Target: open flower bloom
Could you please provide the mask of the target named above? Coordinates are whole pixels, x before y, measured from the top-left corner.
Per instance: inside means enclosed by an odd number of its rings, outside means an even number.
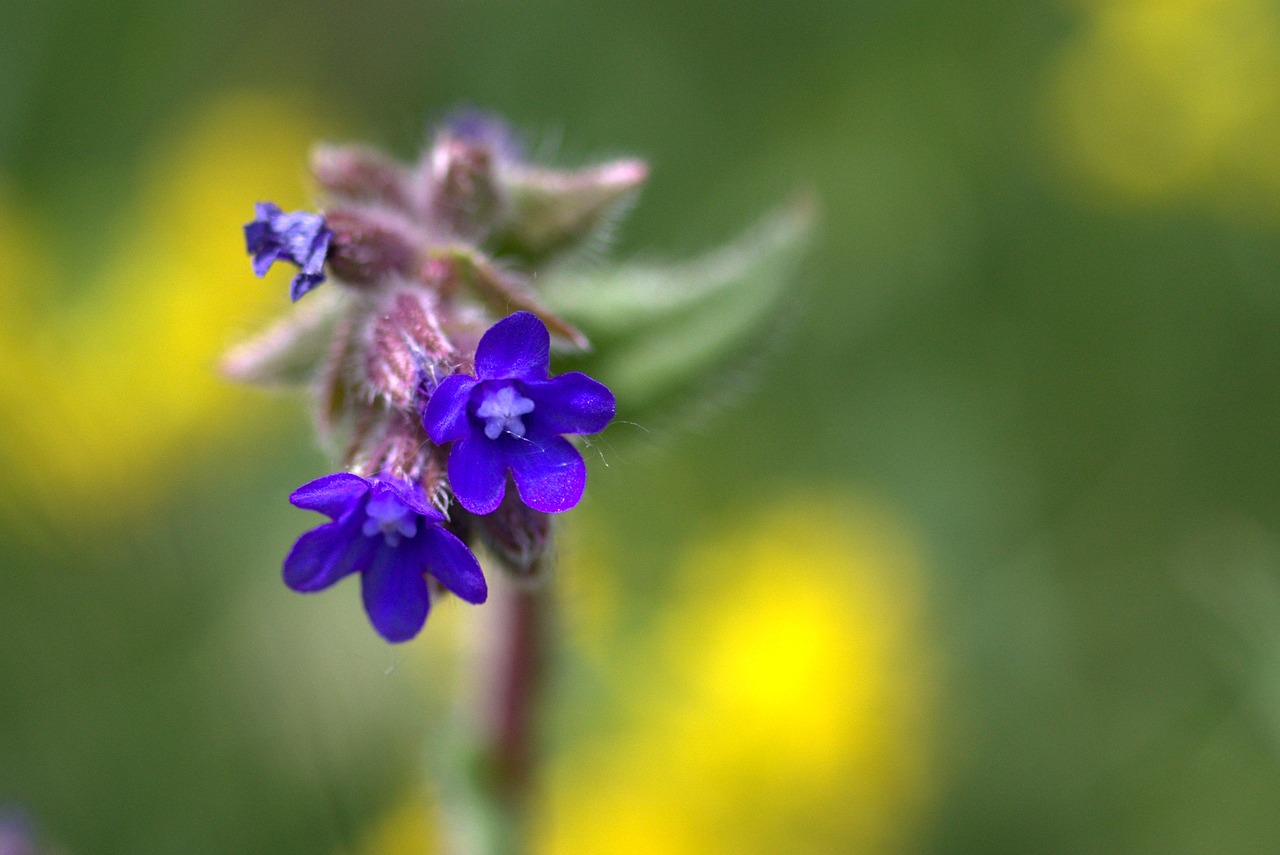
[[[413,638],[423,627],[430,607],[430,595],[425,573],[430,573],[447,589],[469,603],[480,604],[487,598],[487,586],[479,564],[464,543],[441,526],[445,516],[428,502],[422,486],[384,475],[368,479],[349,473],[335,473],[304,484],[289,497],[292,505],[321,512],[334,520],[302,534],[284,561],[284,582],[295,591],[312,592],[326,588],[351,573],[361,572],[363,604],[376,631],[391,643]]]
[[[501,505],[509,473],[524,504],[550,514],[570,509],[579,502],[586,483],[586,468],[580,453],[561,435],[594,433],[603,429],[616,413],[615,398],[607,387],[579,372],[549,377],[550,338],[546,326],[530,312],[518,312],[498,322],[483,335],[476,351],[475,376],[457,374],[447,377],[432,393],[423,414],[423,424],[432,441],[440,445],[452,443],[447,467],[453,493],[463,507],[475,514],[489,514]]]
[[[262,278],[275,261],[285,259],[301,268],[292,281],[290,295],[294,302],[325,279],[323,267],[333,235],[321,215],[302,211],[286,213],[269,201],[256,204],[255,219],[244,226],[247,251],[253,256],[253,268],[256,275]]]

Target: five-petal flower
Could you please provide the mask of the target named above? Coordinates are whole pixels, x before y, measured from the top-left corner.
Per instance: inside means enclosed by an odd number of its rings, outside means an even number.
[[[585,488],[586,472],[583,458],[563,434],[592,434],[604,429],[617,411],[613,394],[602,384],[579,372],[549,377],[550,338],[546,326],[530,312],[518,312],[494,324],[481,338],[475,356],[476,375],[453,374],[434,389],[423,412],[423,425],[435,444],[453,443],[448,460],[448,474],[453,493],[463,507],[475,514],[488,514],[497,509],[505,493],[509,473],[523,502],[535,510],[554,514],[577,505]]]
[[[375,630],[390,643],[414,638],[424,625],[430,606],[430,591],[424,574],[429,573],[447,589],[469,603],[480,604],[487,598],[487,585],[478,562],[464,543],[441,526],[445,516],[429,503],[422,486],[384,474],[368,479],[349,473],[335,473],[314,480],[297,489],[289,498],[295,506],[327,514],[333,521],[306,532],[297,541],[284,562],[284,582],[295,591],[312,592],[327,588],[350,573],[361,572],[363,604]]]
[[[247,251],[253,256],[253,268],[256,275],[262,277],[276,260],[289,260],[300,268],[291,283],[290,296],[295,301],[322,282],[325,277],[323,267],[333,236],[322,215],[300,211],[286,213],[269,201],[256,204],[255,219],[244,226]]]

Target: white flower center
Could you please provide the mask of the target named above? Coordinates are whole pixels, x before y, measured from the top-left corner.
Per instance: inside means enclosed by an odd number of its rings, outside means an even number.
[[[362,531],[365,536],[372,537],[382,534],[386,545],[393,547],[397,546],[402,538],[412,538],[416,533],[416,514],[394,495],[388,492],[370,499],[366,507],[367,518],[363,524]]]
[[[484,433],[491,440],[497,439],[505,430],[518,438],[523,438],[525,434],[525,426],[521,418],[534,410],[534,403],[517,392],[513,386],[505,386],[486,395],[476,411],[476,415],[485,421]]]

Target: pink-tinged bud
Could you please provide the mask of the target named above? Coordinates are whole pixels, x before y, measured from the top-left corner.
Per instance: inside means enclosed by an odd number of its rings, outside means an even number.
[[[441,230],[464,240],[479,241],[485,238],[501,218],[504,205],[494,174],[493,153],[488,145],[463,140],[449,133],[443,133],[434,144],[424,165],[423,188],[428,218]]]
[[[535,582],[541,579],[544,566],[543,559],[552,541],[552,524],[550,515],[530,508],[520,499],[516,489],[508,489],[497,510],[487,515],[474,517],[474,525],[486,547],[515,578]]]
[[[502,187],[509,199],[508,216],[497,237],[500,243],[510,245],[514,251],[538,259],[582,242],[607,227],[648,177],[648,166],[641,160],[625,159],[571,172],[532,168],[513,169],[503,173]]]
[[[383,300],[377,313],[371,317],[365,368],[365,382],[374,397],[386,400],[392,407],[416,414],[416,397],[421,384],[434,382],[440,365],[453,360],[453,348],[440,330],[434,296],[421,288],[405,287],[392,292]]]
[[[326,220],[334,235],[328,258],[329,268],[343,281],[356,285],[376,284],[393,277],[406,278],[416,276],[420,264],[416,247],[422,243],[422,237],[410,223],[388,211],[366,208],[338,208],[326,212]]]
[[[411,173],[408,168],[374,149],[361,146],[344,146],[318,145],[311,152],[311,167],[313,174],[323,190],[334,198],[349,202],[388,205],[403,211],[410,210]]]
[[[429,256],[422,264],[420,275],[420,280],[422,284],[435,293],[446,299],[452,296],[457,290],[461,283],[458,273],[457,265],[447,258]]]
[[[365,409],[364,416],[351,433],[343,459],[343,468],[363,477],[385,474],[408,481],[422,487],[428,500],[438,508],[445,507],[448,497],[445,470],[446,455],[443,450],[429,442],[416,416],[403,411],[384,408]]]
[[[419,425],[411,414],[394,413],[388,415],[381,445],[377,456],[379,470],[410,480],[421,485],[430,500],[443,492],[444,469],[433,461],[431,448]]]

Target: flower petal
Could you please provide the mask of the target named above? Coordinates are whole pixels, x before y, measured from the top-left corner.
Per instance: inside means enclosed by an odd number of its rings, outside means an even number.
[[[352,507],[370,489],[370,483],[363,478],[351,473],[342,472],[324,476],[301,486],[291,494],[289,499],[292,504],[302,509],[318,511],[336,519]]]
[[[576,448],[562,437],[553,437],[534,443],[525,443],[526,451],[507,454],[505,459],[510,466],[521,499],[532,509],[548,513],[557,513],[574,507],[581,499],[586,481],[585,463]]]
[[[407,507],[415,513],[425,516],[433,522],[444,520],[444,515],[432,505],[427,496],[424,489],[420,484],[386,475],[380,475],[374,481],[375,492],[379,487],[390,491]]]
[[[283,564],[283,577],[287,586],[298,592],[311,592],[323,589],[367,564],[377,542],[361,535],[359,514],[349,518],[320,526],[305,533],[296,541]]]
[[[529,380],[545,380],[549,374],[550,336],[546,326],[533,313],[521,311],[504,318],[484,333],[477,348],[475,363],[478,378],[483,380],[517,378]]]
[[[278,257],[280,250],[272,223],[275,217],[282,213],[278,207],[269,202],[264,203],[260,202],[255,205],[255,219],[244,226],[247,253],[253,256],[253,268],[256,276],[263,277],[271,265]]]
[[[467,419],[467,406],[471,392],[479,381],[475,378],[464,374],[454,374],[444,379],[431,394],[423,413],[423,425],[432,441],[439,445],[464,439],[470,432],[470,426]]]
[[[300,272],[291,279],[290,296],[291,301],[295,302],[307,293],[322,283],[325,277],[323,273],[314,273]]]
[[[592,434],[604,429],[617,412],[614,394],[603,384],[580,372],[570,372],[545,381],[521,383],[522,391],[535,403],[535,409],[529,420],[536,423],[541,431],[550,434]]]
[[[285,213],[277,206],[270,202],[256,204],[255,219],[245,225],[244,230],[247,251],[251,254],[254,272],[261,278],[276,260],[286,259],[297,265],[301,270],[292,280],[290,294],[295,301],[325,280],[324,265],[333,236],[322,215],[300,211]]]
[[[418,550],[382,546],[378,551],[372,564],[362,575],[362,597],[365,609],[374,628],[386,640],[394,643],[408,640],[416,636],[425,623],[430,606],[430,597]]]
[[[252,257],[252,269],[259,278],[264,277],[274,262],[278,259],[279,249],[271,244],[270,240],[269,227],[264,223],[253,222],[245,225],[245,232],[247,248]]]
[[[323,266],[328,254],[333,235],[332,231],[323,225],[324,221],[320,218],[321,230],[314,235],[304,256],[297,260],[305,275],[317,277],[319,281],[324,278]]]
[[[280,216],[284,213],[282,209],[273,202],[255,202],[255,220],[269,222]]]
[[[487,584],[478,561],[464,543],[452,534],[438,526],[431,526],[414,540],[428,571],[448,589],[464,601],[474,604],[483,603],[487,598]]]
[[[483,515],[494,511],[501,502],[506,487],[506,464],[501,452],[495,443],[482,436],[470,436],[455,443],[451,450],[448,462],[448,474],[453,493],[463,507],[472,513]]]

